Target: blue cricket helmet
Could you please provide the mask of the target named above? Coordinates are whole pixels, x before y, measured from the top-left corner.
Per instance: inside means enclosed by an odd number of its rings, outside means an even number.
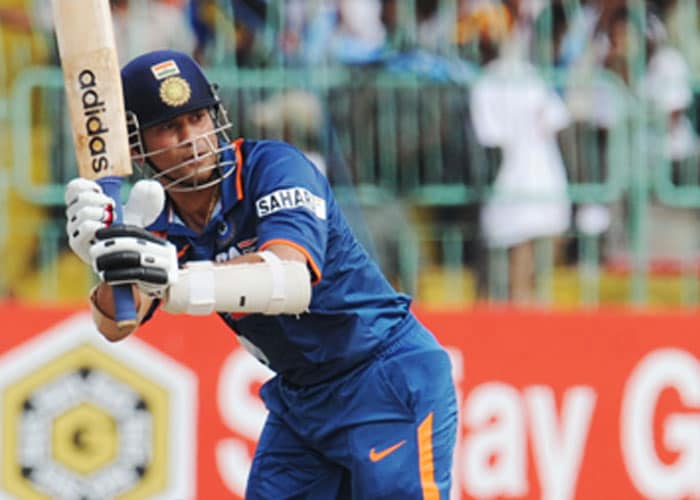
[[[182,192],[204,189],[219,183],[233,172],[235,163],[233,154],[224,154],[232,149],[232,142],[228,132],[232,125],[214,87],[208,80],[199,65],[187,54],[170,50],[161,50],[144,54],[134,59],[123,67],[121,74],[124,96],[129,141],[135,166],[145,175],[161,181],[166,190]],[[212,120],[213,128],[162,150],[146,151],[142,133],[144,129],[172,120],[180,115],[206,108]],[[192,157],[174,165],[158,168],[152,159],[167,150],[188,147],[193,151]]]
[[[220,102],[213,88],[200,67],[190,56],[180,52],[169,50],[160,50],[141,55],[125,65],[121,71],[122,84],[126,111],[135,114],[142,129],[167,121],[181,114],[199,109],[217,106]]]

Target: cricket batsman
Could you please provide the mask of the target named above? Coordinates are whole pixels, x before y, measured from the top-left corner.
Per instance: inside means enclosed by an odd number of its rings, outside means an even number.
[[[172,314],[207,315],[215,311],[243,345],[277,374],[260,389],[269,413],[254,456],[246,493],[246,499],[448,499],[457,421],[457,407],[449,357],[430,332],[417,321],[410,309],[410,297],[395,291],[353,235],[324,176],[295,146],[278,141],[231,140],[231,125],[216,90],[193,59],[176,51],[156,51],[136,57],[121,70],[133,162],[166,190],[164,206],[147,227],[111,225],[113,203],[93,180],[75,179],[66,186],[67,228],[71,249],[97,272],[101,280],[90,295],[95,325],[108,340],[118,341],[136,330],[119,328],[115,322],[111,285],[131,284],[141,325],[160,309]],[[138,204],[127,203],[125,212],[138,210]]]

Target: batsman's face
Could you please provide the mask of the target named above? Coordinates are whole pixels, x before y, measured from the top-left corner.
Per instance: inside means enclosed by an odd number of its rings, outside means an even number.
[[[202,109],[186,113],[168,121],[143,130],[144,143],[146,150],[151,153],[150,161],[165,179],[172,180],[182,180],[184,185],[204,183],[212,177],[216,164],[217,152],[217,141],[214,125],[209,112],[205,109]]]

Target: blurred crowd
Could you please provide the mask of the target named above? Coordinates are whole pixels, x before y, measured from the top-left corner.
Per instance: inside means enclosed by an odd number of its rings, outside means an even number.
[[[399,167],[413,163],[419,183],[452,184],[462,182],[477,187],[477,197],[436,204],[426,220],[466,227],[461,260],[476,270],[479,294],[486,296],[493,287],[495,268],[507,269],[503,297],[526,303],[535,300],[538,250],[546,249],[552,262],[575,262],[580,256],[582,239],[594,239],[602,259],[614,265],[628,266],[639,233],[649,262],[697,265],[700,248],[700,229],[697,219],[700,196],[695,203],[673,203],[674,188],[700,186],[695,83],[700,75],[700,33],[697,1],[693,0],[301,0],[111,0],[119,58],[123,62],[146,50],[171,48],[191,53],[206,67],[307,69],[322,66],[343,66],[362,76],[380,70],[400,78],[408,75],[425,85],[440,85],[434,122],[422,122],[411,140],[395,139]],[[248,111],[251,120],[264,129],[288,118],[307,131],[320,128],[327,113],[337,132],[382,107],[381,94],[361,88],[348,97],[330,94],[324,97],[304,90],[275,94]],[[409,227],[401,196],[365,214],[380,261],[389,274],[397,272],[401,243],[387,227]],[[0,7],[0,21],[6,29],[44,33],[50,47],[48,61],[58,62],[53,44],[49,0],[30,0],[15,7]],[[374,179],[361,173],[368,152],[344,151],[350,178],[357,183]],[[317,141],[309,140],[307,150],[321,168],[338,177],[333,160]],[[427,92],[418,96],[408,90],[396,99],[416,109],[424,108]],[[641,176],[666,188],[630,190],[630,179]],[[377,126],[369,157],[381,157],[385,131]],[[439,177],[429,159],[437,143],[442,154]],[[644,203],[644,231],[631,213],[636,203]],[[472,138],[481,149],[479,164],[468,144]],[[350,102],[351,114],[338,114],[338,103]],[[400,129],[401,109],[395,126]]]

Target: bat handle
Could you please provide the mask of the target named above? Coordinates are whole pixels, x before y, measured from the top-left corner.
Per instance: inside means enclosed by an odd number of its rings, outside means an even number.
[[[116,313],[115,318],[117,326],[120,330],[132,330],[137,324],[137,316],[131,284],[113,286],[114,305]],[[113,199],[115,203],[114,210],[114,223],[119,224],[123,223],[123,217],[120,193],[122,178],[117,176],[109,176],[96,180],[106,195]]]

